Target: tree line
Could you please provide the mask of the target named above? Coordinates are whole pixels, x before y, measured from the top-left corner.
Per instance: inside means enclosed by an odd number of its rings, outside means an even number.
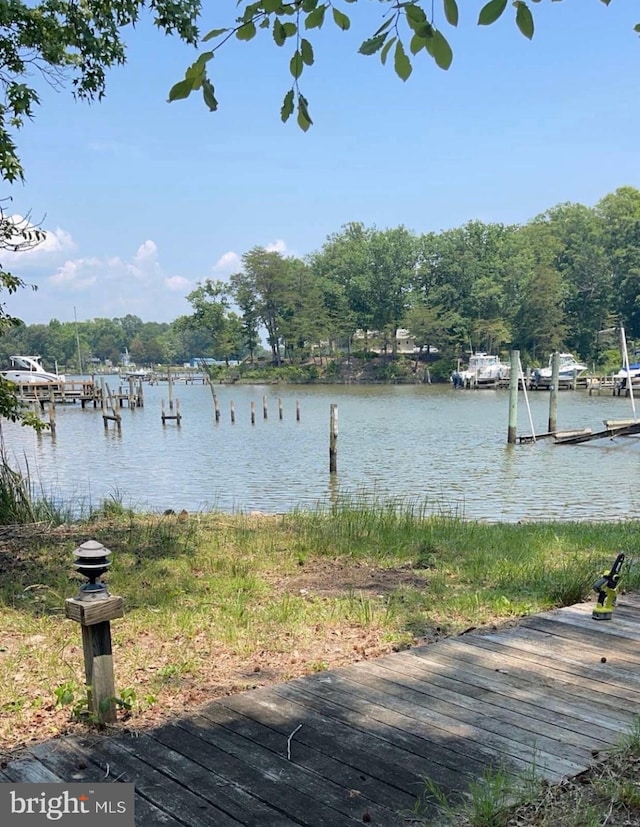
[[[453,229],[419,235],[402,226],[382,230],[353,221],[328,237],[320,249],[303,259],[256,247],[242,255],[242,269],[226,282],[204,278],[187,297],[193,311],[168,324],[146,323],[135,316],[70,324],[58,322],[18,327],[0,339],[0,358],[19,351],[40,353],[49,360],[73,366],[79,358],[118,362],[126,348],[136,364],[179,363],[198,357],[255,361],[265,340],[272,364],[300,363],[316,355],[336,354],[374,347],[393,355],[397,328],[406,328],[426,353],[435,346],[445,371],[469,351],[503,352],[518,348],[526,365],[542,364],[554,350],[568,349],[591,364],[598,364],[611,341],[599,333],[623,323],[629,339],[640,338],[640,190],[626,185],[601,199],[593,208],[573,203],[560,204],[520,226],[472,221]]]

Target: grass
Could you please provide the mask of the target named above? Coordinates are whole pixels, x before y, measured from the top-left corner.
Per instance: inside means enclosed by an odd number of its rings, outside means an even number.
[[[640,570],[633,560],[640,525],[636,522],[605,524],[488,524],[466,522],[451,516],[426,517],[418,505],[341,503],[331,508],[270,517],[213,514],[141,515],[119,507],[116,497],[84,522],[56,524],[30,520],[31,525],[0,527],[0,740],[5,750],[64,732],[72,712],[82,708],[84,676],[79,628],[64,619],[64,598],[75,595],[81,578],[72,569],[73,548],[91,537],[113,550],[113,564],[107,578],[111,592],[125,596],[126,615],[112,624],[120,714],[142,726],[216,695],[322,670],[468,629],[579,601],[589,595],[593,581],[622,550],[627,557],[621,581],[631,590],[640,584]],[[469,827],[503,827],[500,819],[514,807],[512,782],[499,774],[482,778],[470,793],[475,810],[463,814]],[[622,772],[593,779],[593,799],[585,803],[584,821],[516,821],[512,824],[585,825],[604,800],[617,812],[636,810],[640,796],[635,778]],[[640,729],[633,744],[610,760],[636,768]]]

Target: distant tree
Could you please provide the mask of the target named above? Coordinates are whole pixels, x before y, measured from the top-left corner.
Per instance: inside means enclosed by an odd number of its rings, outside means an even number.
[[[603,240],[612,275],[612,291],[615,298],[615,309],[626,326],[628,334],[634,338],[640,337],[640,190],[630,187],[622,187],[602,199],[596,206],[595,210],[602,222]]]

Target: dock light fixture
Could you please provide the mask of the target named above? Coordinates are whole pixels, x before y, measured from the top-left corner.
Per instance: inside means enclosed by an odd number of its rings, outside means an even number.
[[[96,540],[88,540],[74,550],[74,568],[90,581],[81,585],[77,596],[77,600],[86,601],[100,600],[110,597],[106,584],[99,579],[102,575],[106,573],[111,565],[110,559],[112,552]]]

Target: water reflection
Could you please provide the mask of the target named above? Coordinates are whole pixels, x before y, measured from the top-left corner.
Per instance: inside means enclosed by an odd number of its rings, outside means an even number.
[[[182,424],[161,422],[161,401],[168,398],[166,386],[145,387],[145,408],[122,409],[122,431],[104,427],[99,410],[74,406],[57,407],[57,435],[38,435],[12,423],[2,423],[4,445],[13,462],[29,472],[47,496],[55,496],[85,511],[111,496],[137,508],[188,510],[209,509],[280,512],[321,503],[334,504],[345,495],[402,501],[423,506],[430,513],[453,513],[471,518],[511,521],[529,519],[614,519],[640,515],[638,488],[640,453],[638,439],[602,440],[577,446],[559,446],[548,440],[507,447],[508,393],[500,391],[455,392],[446,386],[289,387],[273,386],[216,386],[221,415],[216,423],[212,396],[207,386],[179,385],[174,394],[180,401]],[[562,392],[558,401],[559,428],[602,427],[602,420],[630,417],[628,400],[608,396],[590,397],[584,392]],[[329,405],[334,402],[339,405],[338,474],[329,475]],[[549,394],[530,394],[531,415],[537,432],[547,431]],[[528,414],[522,396],[519,402],[518,434],[530,433]],[[263,419],[263,395],[267,399],[268,419]],[[255,407],[255,424],[251,425],[251,401]],[[231,403],[235,409],[235,423],[231,422]]]

